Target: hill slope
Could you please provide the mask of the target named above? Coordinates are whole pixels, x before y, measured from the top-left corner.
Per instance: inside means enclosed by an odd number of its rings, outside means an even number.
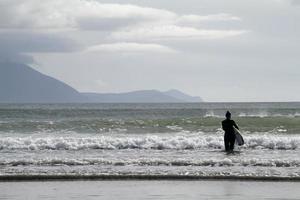
[[[169,96],[173,97],[179,100],[186,102],[203,102],[202,98],[201,98],[197,96],[190,96],[178,90],[172,89],[173,90],[169,90],[163,93]]]
[[[200,102],[202,101],[200,97],[193,97],[185,94],[177,90],[171,90],[166,92],[162,92],[155,90],[145,90],[123,93],[80,93],[68,85],[58,80],[43,74],[26,65],[22,64],[4,62],[0,63],[0,103],[102,103],[163,103],[170,102],[168,103],[191,102]]]
[[[11,63],[0,63],[0,102],[11,103],[56,103],[77,102],[81,102],[86,100],[81,94],[71,87],[64,83],[58,80],[51,77],[45,75],[23,64]]]
[[[201,98],[197,97],[192,97],[185,94],[179,91],[176,91],[181,94],[176,96],[175,94],[170,95],[168,92],[162,92],[155,90],[141,90],[139,91],[130,92],[124,93],[102,93],[104,94],[98,93],[81,93],[84,95],[92,102],[103,102],[122,103],[120,102],[129,103],[163,103],[167,102],[169,103],[190,102],[202,102]]]

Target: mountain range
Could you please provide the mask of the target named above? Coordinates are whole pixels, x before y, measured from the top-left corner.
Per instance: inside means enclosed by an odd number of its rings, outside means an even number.
[[[2,62],[0,65],[0,102],[3,103],[105,103],[159,103],[168,102],[172,103],[179,102],[202,102],[201,97],[194,97],[177,90],[171,90],[164,92],[156,90],[142,90],[124,93],[81,93],[63,82],[49,76],[43,74],[24,64],[6,62]]]

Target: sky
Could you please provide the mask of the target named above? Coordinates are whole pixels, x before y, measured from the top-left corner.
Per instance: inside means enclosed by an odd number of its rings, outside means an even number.
[[[300,101],[300,0],[136,0],[0,0],[0,60],[26,63],[43,73],[63,81],[81,92],[123,92],[148,89],[166,90],[177,89],[192,95],[200,96],[206,101],[220,102],[283,101]]]

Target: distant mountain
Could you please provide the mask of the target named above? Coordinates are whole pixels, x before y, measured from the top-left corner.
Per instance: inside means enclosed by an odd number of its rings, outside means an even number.
[[[23,64],[11,63],[3,62],[5,63],[0,63],[0,102],[11,103],[56,103],[77,102],[81,102],[85,101],[85,97],[83,96],[77,91],[71,87],[64,83],[58,80],[51,77],[45,75],[35,70],[28,66]]]
[[[181,101],[186,102],[203,102],[202,98],[197,96],[191,96],[184,93],[178,90],[172,89],[173,90],[169,90],[165,92],[164,93],[164,94],[175,98]]]
[[[142,90],[138,91],[123,93],[102,93],[104,94],[98,93],[81,93],[86,97],[92,102],[111,102],[118,103],[122,102],[127,103],[138,103],[136,102],[145,103],[160,103],[167,102],[171,103],[188,102],[200,102],[203,100],[199,97],[192,97],[181,92],[177,90],[171,90],[166,92],[162,92],[155,90]]]
[[[168,102],[172,103],[179,102],[200,102],[203,100],[199,97],[193,97],[176,90],[170,90],[165,92],[161,92],[156,90],[145,90],[123,93],[80,93],[68,85],[58,80],[43,74],[26,65],[22,64],[4,62],[0,63],[0,103],[90,103],[99,103],[103,102],[112,103],[139,103],[137,102],[146,103],[157,103]]]

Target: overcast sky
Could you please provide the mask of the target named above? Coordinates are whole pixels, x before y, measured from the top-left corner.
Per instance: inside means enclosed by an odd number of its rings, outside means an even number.
[[[300,101],[300,0],[0,0],[0,60],[12,60],[29,64],[41,72],[63,81],[82,92],[122,92],[145,89],[156,89],[161,90],[178,89],[192,95],[199,95],[206,101]]]

